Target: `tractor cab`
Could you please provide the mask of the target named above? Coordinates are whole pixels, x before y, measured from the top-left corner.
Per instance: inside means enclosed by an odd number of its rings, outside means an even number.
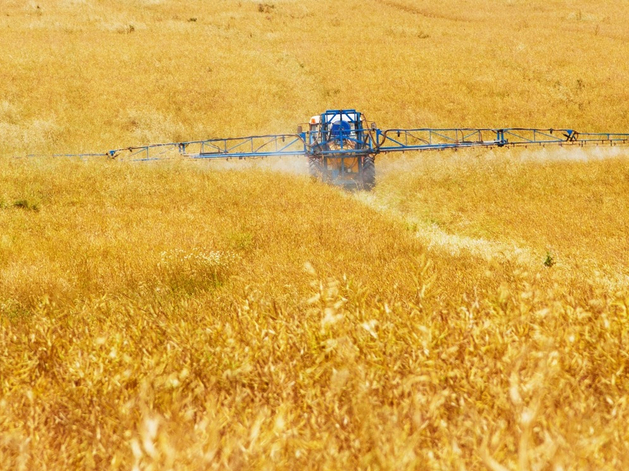
[[[362,120],[361,113],[354,110],[328,110],[320,115],[313,116],[310,121],[310,143],[318,146],[322,148],[333,146],[335,150],[340,150],[346,148],[356,149],[358,135],[362,130]]]

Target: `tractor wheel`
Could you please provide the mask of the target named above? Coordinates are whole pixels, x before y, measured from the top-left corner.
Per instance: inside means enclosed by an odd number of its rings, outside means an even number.
[[[308,156],[309,169],[309,173],[313,180],[318,180],[322,181],[323,179],[324,170],[322,158],[320,157]]]
[[[362,177],[363,189],[367,191],[372,190],[375,186],[376,182],[375,173],[375,156],[371,155],[368,155],[364,157],[362,169]]]

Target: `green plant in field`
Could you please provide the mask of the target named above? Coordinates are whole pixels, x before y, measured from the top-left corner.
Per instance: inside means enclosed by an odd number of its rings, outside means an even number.
[[[37,212],[41,209],[39,203],[31,201],[32,200],[26,199],[20,199],[15,201],[14,201],[12,205],[13,207],[31,211]]]
[[[228,234],[228,240],[233,250],[243,251],[247,251],[251,249],[254,245],[254,237],[252,233],[247,231],[240,231]]]
[[[0,299],[0,315],[5,317],[10,320],[15,321],[23,318],[28,315],[28,310],[23,307],[19,302],[13,299],[9,298],[10,299]]]
[[[551,267],[555,265],[556,263],[555,259],[549,251],[548,250],[544,261],[545,262],[543,262],[545,266],[550,268]]]
[[[408,222],[406,225],[406,229],[410,232],[416,232],[418,229],[418,224],[415,222]]]

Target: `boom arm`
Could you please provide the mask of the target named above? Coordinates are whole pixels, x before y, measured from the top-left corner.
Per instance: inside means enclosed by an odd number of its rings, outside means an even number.
[[[569,129],[504,128],[497,129],[483,128],[461,128],[439,129],[428,128],[379,130],[374,123],[368,123],[363,114],[354,109],[328,110],[311,118],[306,132],[300,127],[296,134],[284,134],[215,139],[149,145],[111,150],[103,154],[74,154],[75,157],[89,157],[97,155],[134,160],[155,160],[179,155],[190,159],[263,158],[278,156],[300,156],[308,158],[308,168],[312,177],[338,186],[370,190],[376,185],[375,156],[382,153],[484,147],[526,146],[531,145],[583,145],[591,143],[612,145],[629,143],[629,133],[580,133]]]
[[[500,129],[462,128],[443,129],[420,128],[416,129],[363,129],[338,132],[336,138],[342,144],[333,150],[309,145],[313,131],[302,132],[295,134],[268,135],[202,140],[177,143],[156,144],[112,150],[105,154],[89,154],[93,155],[106,155],[113,158],[122,155],[138,160],[149,160],[156,159],[175,153],[194,159],[257,158],[278,156],[339,155],[374,155],[382,153],[466,148],[475,147],[491,147],[544,145],[629,144],[629,133],[579,133],[573,130],[567,129],[508,128]],[[343,143],[351,140],[357,131],[362,132],[363,138],[360,146],[354,144],[343,147]]]
[[[134,160],[151,160],[176,155],[197,159],[250,158],[281,156],[306,156],[311,159],[346,158],[373,156],[382,153],[465,148],[472,147],[491,147],[563,144],[580,145],[591,143],[615,145],[629,143],[629,133],[581,133],[568,129],[505,128],[498,129],[482,128],[464,128],[436,129],[430,128],[381,130],[366,121],[361,113],[353,109],[329,110],[312,118],[307,131],[300,130],[295,134],[283,134],[214,139],[148,145],[115,149],[102,154],[72,154],[72,156],[87,157],[98,155],[114,158],[123,157]]]
[[[470,147],[517,146],[559,144],[573,144],[584,145],[589,143],[612,144],[629,143],[629,133],[579,133],[570,129],[546,129],[524,128],[484,129],[456,128],[458,129],[391,129],[380,132],[377,148],[377,152],[416,151],[427,150]]]
[[[123,155],[134,160],[154,160],[175,154],[180,154],[186,157],[193,158],[213,159],[220,158],[250,158],[293,155],[307,155],[302,138],[297,134],[282,134],[280,135],[271,135],[251,136],[239,138],[226,138],[191,141],[176,143],[155,144],[111,150],[105,154],[97,154],[115,158]]]

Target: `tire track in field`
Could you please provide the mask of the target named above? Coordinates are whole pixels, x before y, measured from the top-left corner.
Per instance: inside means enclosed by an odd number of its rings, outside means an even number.
[[[425,243],[428,250],[439,251],[454,256],[458,256],[464,251],[489,261],[496,258],[496,254],[500,254],[523,265],[533,265],[535,258],[529,250],[515,245],[479,238],[475,238],[448,233],[435,225],[424,222],[412,217],[404,215],[385,199],[377,196],[373,193],[363,192],[356,192],[355,198],[362,203],[379,212],[400,220],[411,226],[415,236]]]
[[[456,257],[464,253],[470,254],[488,262],[498,259],[507,260],[525,270],[538,271],[543,268],[543,260],[530,249],[516,244],[458,235],[446,232],[436,226],[403,214],[386,197],[368,192],[356,192],[354,198],[369,207],[384,215],[403,222],[411,226],[414,236],[424,243],[429,252],[434,252]],[[592,282],[611,293],[629,289],[629,276],[619,273],[603,273],[598,265],[593,263],[587,266],[574,267],[569,264],[560,262],[552,267],[556,274],[563,279],[580,278],[584,275]]]

